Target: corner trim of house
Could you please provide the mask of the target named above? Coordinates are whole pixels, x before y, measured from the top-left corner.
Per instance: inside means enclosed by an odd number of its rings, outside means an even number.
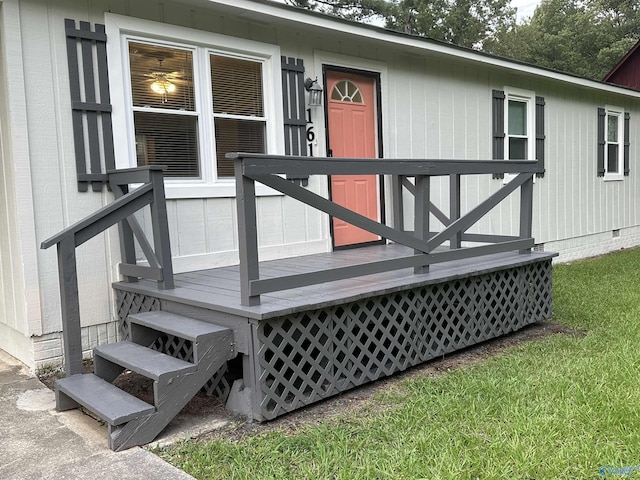
[[[24,363],[29,369],[34,370],[35,366],[33,340],[22,333],[14,329],[7,325],[0,323],[0,349]]]

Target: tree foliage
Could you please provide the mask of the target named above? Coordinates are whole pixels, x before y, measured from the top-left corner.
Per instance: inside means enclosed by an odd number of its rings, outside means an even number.
[[[520,24],[516,23],[515,11],[510,0],[285,0],[288,4],[360,21],[367,21],[375,17],[382,20],[387,28],[424,36],[462,46],[479,49],[499,55],[593,79],[601,79],[634,44],[640,37],[640,0],[542,0],[531,18]]]
[[[484,42],[495,37],[497,33],[515,25],[515,10],[510,5],[510,0],[286,0],[289,4],[304,8],[311,9],[356,20],[362,20],[376,16],[382,18],[387,28],[424,36],[471,48],[481,48]]]
[[[440,40],[467,47],[481,49],[485,42],[496,37],[497,33],[515,25],[515,10],[510,5],[510,0],[401,0],[393,3],[386,17],[386,27],[391,28]]]
[[[512,29],[501,32],[496,41],[485,44],[487,51],[517,59],[530,63],[594,79],[600,80],[636,42],[640,36],[640,10],[638,0],[542,0],[530,20]]]
[[[287,4],[301,8],[318,11],[323,13],[357,21],[365,21],[375,17],[380,17],[384,18],[387,13],[389,1],[385,0],[284,0]]]

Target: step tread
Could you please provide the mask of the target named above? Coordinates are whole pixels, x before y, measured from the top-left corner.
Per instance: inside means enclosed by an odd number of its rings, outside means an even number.
[[[135,372],[145,376],[154,380],[159,380],[162,376],[193,372],[197,370],[197,366],[193,364],[137,344],[129,341],[124,341],[100,346],[94,348],[94,355],[99,356]]]
[[[115,386],[92,374],[80,374],[56,380],[56,389],[68,396],[92,412],[110,425],[117,426],[139,417],[154,413],[155,407],[127,393]]]
[[[130,322],[150,328],[182,338],[193,341],[197,341],[224,331],[229,328],[164,311],[152,311],[143,313],[131,314],[128,317]]]

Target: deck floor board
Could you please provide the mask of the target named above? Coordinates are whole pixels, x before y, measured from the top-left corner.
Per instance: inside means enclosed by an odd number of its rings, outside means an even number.
[[[555,253],[533,252],[522,254],[510,252],[430,265],[429,273],[414,274],[412,269],[403,269],[261,295],[261,305],[249,307],[240,305],[240,286],[238,265],[175,274],[176,289],[159,290],[154,282],[144,280],[134,283],[119,282],[114,285],[116,289],[151,295],[162,299],[171,300],[258,320],[262,320],[296,312],[354,301],[364,297],[388,293],[393,291],[467,277],[552,258]],[[355,249],[261,262],[260,267],[260,278],[267,278],[318,271],[370,262],[404,257],[413,253],[412,249],[396,244],[371,246]]]

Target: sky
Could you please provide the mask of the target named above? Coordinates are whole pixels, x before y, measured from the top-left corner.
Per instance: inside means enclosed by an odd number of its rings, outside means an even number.
[[[517,17],[518,21],[520,21],[527,17],[530,17],[533,13],[536,7],[540,2],[542,0],[511,0],[511,5],[517,8]]]

